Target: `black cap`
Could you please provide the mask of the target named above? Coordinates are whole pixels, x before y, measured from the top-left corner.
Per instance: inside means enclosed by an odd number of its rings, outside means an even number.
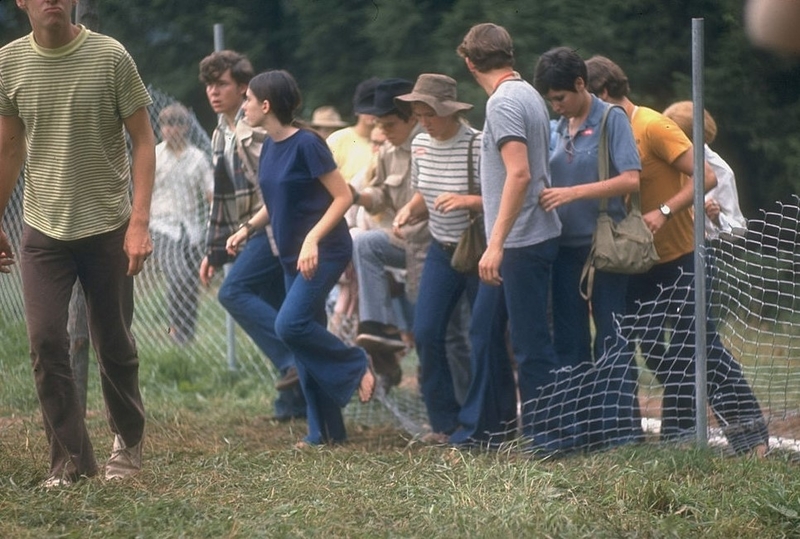
[[[372,108],[374,101],[375,90],[380,80],[378,77],[372,77],[359,83],[355,90],[353,101],[353,110],[355,114],[370,114],[366,111]]]
[[[410,81],[405,79],[394,78],[382,80],[376,87],[373,104],[371,108],[363,111],[363,113],[378,116],[384,116],[390,114],[399,112],[394,101],[394,97],[410,93],[415,85]]]

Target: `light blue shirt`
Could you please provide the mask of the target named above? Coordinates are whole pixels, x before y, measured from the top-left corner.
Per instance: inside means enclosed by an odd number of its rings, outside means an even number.
[[[562,117],[556,128],[556,140],[550,159],[553,187],[569,187],[598,181],[598,153],[602,116],[609,105],[592,95],[592,103],[589,115],[573,137],[569,136],[568,119]],[[607,133],[609,153],[609,176],[613,177],[624,171],[641,169],[640,159],[630,123],[624,111],[617,106],[609,114],[607,121]],[[598,216],[600,199],[582,199],[561,206],[557,209],[562,225],[561,243],[566,246],[575,247],[590,245]],[[616,222],[620,220],[627,214],[622,196],[608,199],[608,212]]]

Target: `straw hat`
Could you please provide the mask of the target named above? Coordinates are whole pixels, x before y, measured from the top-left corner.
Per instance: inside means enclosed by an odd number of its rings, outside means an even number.
[[[334,128],[347,126],[348,124],[342,120],[340,115],[336,109],[332,106],[321,106],[314,110],[310,124],[311,127],[332,127]]]
[[[473,105],[457,101],[456,81],[451,77],[440,74],[421,74],[418,78],[411,93],[396,97],[395,102],[398,107],[409,113],[413,102],[421,102],[427,104],[436,112],[437,116],[448,116],[458,112],[471,109]]]
[[[663,114],[675,122],[687,136],[691,141],[693,137],[693,105],[692,101],[681,101],[672,104],[664,110]],[[717,131],[717,126],[715,121],[708,111],[704,109],[704,143],[711,144],[716,137]]]

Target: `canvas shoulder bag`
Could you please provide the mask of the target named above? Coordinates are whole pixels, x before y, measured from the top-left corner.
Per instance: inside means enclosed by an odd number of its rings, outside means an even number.
[[[468,273],[476,271],[480,260],[487,246],[482,214],[469,209],[469,224],[460,237],[451,259],[451,266],[456,270],[463,273]],[[473,159],[473,146],[478,133],[472,135],[469,143],[467,161],[468,159],[468,194],[475,194],[475,175]]]
[[[581,296],[588,301],[591,297],[595,271],[599,270],[613,273],[634,274],[647,272],[659,259],[654,244],[653,235],[643,220],[640,207],[640,195],[638,191],[631,194],[631,206],[625,218],[616,224],[607,211],[607,199],[601,199],[596,227],[593,237],[591,249],[583,268],[579,285]],[[601,130],[598,148],[598,160],[599,182],[609,178],[609,155],[607,129],[607,116],[615,106],[609,106],[604,112],[601,122]]]

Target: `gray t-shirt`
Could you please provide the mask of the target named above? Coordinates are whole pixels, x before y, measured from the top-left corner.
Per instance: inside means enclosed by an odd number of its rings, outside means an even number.
[[[501,156],[500,149],[504,143],[514,140],[526,143],[531,179],[521,210],[504,244],[505,248],[525,247],[537,244],[560,235],[561,225],[556,211],[547,212],[540,206],[538,200],[541,190],[550,185],[549,166],[549,140],[550,136],[549,117],[544,100],[530,84],[520,78],[502,82],[487,102],[481,153],[481,181],[486,229],[489,237],[497,219],[502,195],[506,180],[506,169]]]

